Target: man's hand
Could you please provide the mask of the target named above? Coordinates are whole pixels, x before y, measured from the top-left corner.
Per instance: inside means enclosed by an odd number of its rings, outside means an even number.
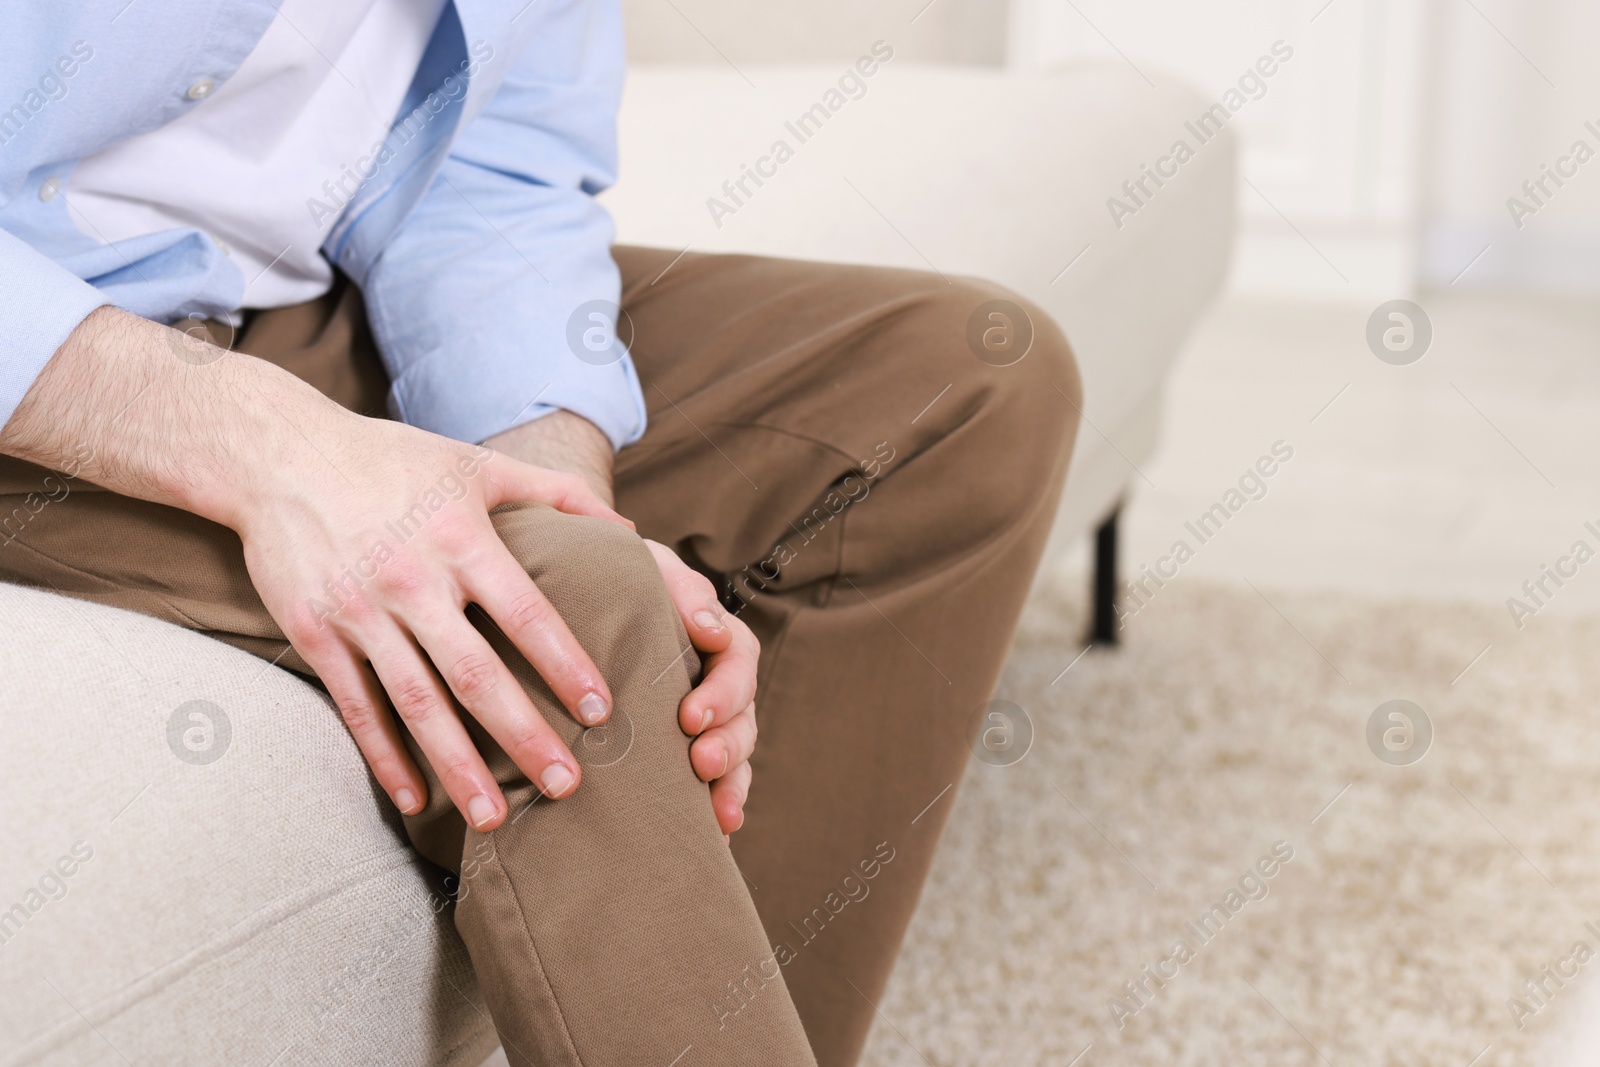
[[[711,583],[665,546],[647,539],[646,543],[657,562],[692,643],[705,659],[705,671],[700,683],[680,702],[680,728],[696,738],[690,748],[691,762],[699,778],[710,783],[713,808],[725,836],[743,826],[743,809],[753,776],[749,762],[755,746],[757,731],[754,703],[759,643],[745,623],[723,611]]]
[[[83,476],[112,491],[188,510],[239,533],[251,579],[287,638],[327,686],[380,783],[403,813],[418,813],[426,800],[425,782],[402,742],[386,694],[470,825],[488,831],[505,820],[507,803],[455,711],[452,697],[481,723],[531,780],[553,799],[569,795],[579,782],[579,765],[463,611],[470,602],[482,608],[533,665],[568,710],[587,726],[605,721],[612,697],[599,670],[493,529],[488,511],[504,502],[531,501],[632,526],[599,500],[581,477],[540,469],[408,426],[354,415],[271,363],[207,348],[199,365],[175,331],[115,309],[101,308],[80,324],[47,365],[0,434],[0,452],[54,468],[88,450],[95,458]]]
[[[694,739],[689,752],[697,776],[710,783],[713,808],[725,836],[740,828],[752,775],[749,763],[757,736],[754,702],[759,642],[745,624],[722,609],[711,582],[685,564],[666,546],[647,540],[694,648],[706,658],[703,678],[679,705],[680,727]],[[586,420],[568,412],[558,411],[487,440],[489,447],[530,463],[581,475],[606,504],[612,503],[612,447],[602,432]]]

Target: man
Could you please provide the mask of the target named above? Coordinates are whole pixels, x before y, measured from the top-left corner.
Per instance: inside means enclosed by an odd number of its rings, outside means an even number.
[[[967,722],[991,691],[1051,520],[1076,423],[1079,382],[1060,332],[989,285],[921,273],[617,248],[594,194],[611,182],[623,55],[619,12],[612,0],[133,0],[51,5],[35,0],[0,10],[0,454],[0,508],[9,513],[53,466],[97,487],[36,515],[0,551],[0,577],[152,614],[247,649],[325,686],[422,855],[469,878],[455,916],[512,1064],[666,1064],[692,1046],[694,1064],[851,1064],[859,1054],[967,756]],[[980,358],[992,330],[1028,339],[1022,357]],[[755,748],[758,679],[764,740]]]

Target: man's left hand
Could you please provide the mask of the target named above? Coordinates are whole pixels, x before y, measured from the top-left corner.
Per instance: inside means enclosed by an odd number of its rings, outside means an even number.
[[[756,689],[759,642],[746,624],[722,608],[711,582],[688,566],[666,546],[646,539],[680,614],[692,645],[704,657],[705,671],[698,685],[680,702],[679,721],[684,732],[696,738],[690,747],[691,762],[699,778],[710,783],[714,812],[725,835],[740,829],[752,775],[749,763],[757,736],[754,699]]]

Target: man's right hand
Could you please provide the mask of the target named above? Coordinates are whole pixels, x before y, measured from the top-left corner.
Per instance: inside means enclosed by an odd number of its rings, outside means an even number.
[[[0,452],[53,468],[93,454],[81,476],[112,491],[187,510],[232,528],[241,537],[251,580],[293,647],[325,683],[379,782],[403,813],[417,813],[427,800],[424,780],[401,740],[391,702],[470,826],[490,831],[507,817],[506,801],[454,709],[452,699],[476,718],[529,778],[553,799],[569,795],[579,782],[580,767],[464,612],[476,603],[521,651],[569,711],[587,727],[605,721],[612,707],[609,691],[597,667],[495,532],[488,512],[505,502],[530,501],[627,525],[579,476],[541,469],[396,422],[356,416],[269,362],[212,349],[198,362],[175,331],[113,308],[100,308],[81,323],[45,367],[0,435]]]

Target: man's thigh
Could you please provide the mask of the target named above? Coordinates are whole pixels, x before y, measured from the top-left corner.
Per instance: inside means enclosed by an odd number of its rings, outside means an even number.
[[[994,283],[921,271],[743,255],[683,255],[665,250],[619,246],[612,250],[623,278],[622,303],[632,331],[631,349],[650,418],[642,439],[618,453],[615,478],[619,509],[640,524],[640,533],[690,553],[706,570],[731,576],[794,532],[792,524],[850,473],[874,473],[890,453],[896,466],[923,455],[984,494],[971,512],[980,523],[995,511],[1017,512],[1026,499],[1001,498],[1006,491],[1039,494],[1037,487],[1058,476],[1078,422],[1081,386],[1071,351],[1057,324],[1023,298]],[[928,494],[926,526],[960,511],[946,494]],[[932,458],[940,447],[965,451],[966,463]],[[943,521],[952,543],[967,533],[964,523]],[[998,456],[1007,464],[997,477],[984,466]]]
[[[675,252],[618,248],[634,356],[651,417],[642,441],[618,454],[617,508],[713,578],[762,642],[753,787],[734,847],[821,1065],[853,1063],[867,1031],[969,754],[967,726],[991,695],[1055,511],[1082,397],[1071,351],[1057,326],[1024,299],[990,283],[921,272],[741,256],[675,256]]]
[[[835,480],[861,465],[890,434],[901,451],[933,438],[936,422],[911,422],[951,383],[980,366],[970,356],[952,363],[948,345],[876,343],[884,334],[944,331],[960,338],[974,284],[949,285],[930,273],[742,255],[686,255],[674,262],[672,251],[618,247],[613,252],[623,274],[623,305],[633,330],[630,351],[642,384],[649,419],[643,439],[619,453],[615,478],[619,504],[648,536],[678,546],[692,541],[703,563],[726,574],[759,557],[780,538],[799,505],[821,497]]]

